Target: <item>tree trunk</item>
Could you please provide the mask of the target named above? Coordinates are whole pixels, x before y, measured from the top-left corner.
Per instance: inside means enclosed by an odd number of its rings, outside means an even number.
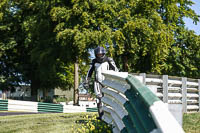
[[[3,91],[2,95],[2,99],[5,100],[7,99],[7,96],[6,91]]]
[[[43,96],[46,103],[48,101],[47,97],[48,99],[48,92],[46,88],[44,89],[43,90]]]
[[[38,101],[38,92],[39,84],[36,80],[32,79],[31,82],[31,93],[32,101]]]
[[[123,70],[126,72],[128,72],[129,67],[128,66],[128,60],[126,55],[124,55],[122,61],[123,59]]]
[[[79,75],[78,71],[79,67],[78,64],[78,60],[76,60],[76,63],[74,65],[74,94],[73,101],[74,105],[79,105],[78,94],[79,79]]]

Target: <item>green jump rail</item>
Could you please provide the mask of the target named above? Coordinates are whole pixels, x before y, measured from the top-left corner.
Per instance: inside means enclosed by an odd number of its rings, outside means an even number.
[[[38,105],[38,112],[51,112],[54,113],[52,112],[57,113],[63,113],[63,105],[59,104],[44,103],[39,102]]]
[[[99,110],[96,108],[86,108],[86,112],[97,112]]]
[[[0,111],[8,111],[8,100],[0,100]]]
[[[131,128],[131,126],[126,127],[129,128],[126,130],[130,131],[134,130],[135,131],[138,133],[145,133],[150,132],[155,129],[157,128],[155,123],[149,111],[149,107],[155,102],[160,100],[147,88],[147,87],[140,83],[140,81],[135,78],[134,77],[129,75],[126,80],[131,86],[131,88],[129,89],[124,93],[125,95],[129,100],[124,106],[127,110],[129,113],[130,118],[133,124]],[[128,119],[123,119],[124,123],[127,124],[128,122],[124,121]]]

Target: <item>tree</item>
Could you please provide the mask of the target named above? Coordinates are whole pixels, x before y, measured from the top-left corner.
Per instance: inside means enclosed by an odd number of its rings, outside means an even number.
[[[182,76],[193,76],[198,77],[199,73],[197,72],[199,65],[196,61],[199,61],[199,37],[192,32],[185,29],[183,17],[191,17],[196,23],[199,17],[190,9],[191,1],[187,1],[175,0],[171,1],[161,0],[139,0],[135,1],[127,0],[93,0],[89,1],[85,0],[79,0],[63,1],[57,0],[53,1],[41,0],[34,1],[28,0],[24,2],[4,0],[0,2],[0,31],[2,36],[0,36],[0,60],[1,68],[0,72],[1,78],[1,83],[15,83],[23,82],[31,84],[32,94],[36,96],[39,88],[44,90],[57,87],[68,88],[72,88],[74,81],[74,65],[76,62],[79,66],[81,75],[86,73],[86,65],[89,64],[89,51],[99,45],[106,48],[109,56],[113,57],[122,71],[135,72],[141,72],[163,74],[170,74],[174,75],[178,74]],[[180,60],[183,55],[187,61]]]
[[[54,30],[56,33],[57,41],[62,45],[64,50],[70,55],[74,55],[73,57],[67,58],[68,62],[70,60],[75,63],[77,60],[87,60],[88,56],[88,50],[95,47],[99,45],[107,47],[110,56],[116,56],[119,64],[123,61],[125,61],[122,70],[133,72],[143,71],[148,72],[152,71],[159,72],[162,70],[160,67],[166,59],[168,52],[169,43],[166,43],[166,38],[169,38],[169,41],[172,41],[173,33],[168,32],[168,28],[163,22],[161,17],[156,11],[159,7],[159,3],[151,1],[144,2],[142,1],[137,2],[133,1],[123,1],[125,0],[117,1],[114,0],[110,1],[100,1],[96,0],[90,1],[79,0],[75,1],[62,2],[60,0],[56,5],[51,11],[51,16],[53,21],[57,24]],[[132,70],[129,68],[133,68]]]
[[[194,34],[194,31],[190,31],[186,29],[183,28],[179,28],[177,31],[179,32],[179,36],[177,36],[176,41],[172,46],[170,52],[169,56],[166,62],[167,66],[166,64],[167,67],[163,73],[167,73],[170,75],[180,76],[184,77],[184,76],[192,78],[199,78],[200,74],[199,70],[200,62],[200,48],[199,50],[200,44],[200,36]]]
[[[51,11],[52,20],[56,23],[57,23],[55,30],[57,34],[56,36],[57,40],[61,45],[63,50],[68,54],[66,56],[65,54],[63,59],[67,59],[67,61],[72,61],[70,62],[77,64],[75,65],[76,67],[78,63],[82,63],[80,61],[82,60],[86,62],[88,62],[89,53],[88,55],[89,48],[90,49],[95,47],[98,45],[104,45],[105,47],[105,43],[109,40],[111,40],[111,38],[106,35],[110,34],[109,27],[105,27],[104,28],[104,24],[98,15],[100,15],[99,11],[100,11],[102,7],[101,8],[102,3],[98,1],[69,1],[67,2],[58,2],[57,4]],[[105,28],[108,28],[108,32],[107,29]],[[78,100],[73,100],[76,101]]]
[[[190,8],[194,3],[191,1],[182,1],[176,0],[174,1],[162,1],[160,10],[159,11],[164,22],[166,24],[170,26],[170,30],[172,31],[174,35],[174,39],[173,43],[170,44],[170,50],[169,55],[166,62],[165,63],[165,67],[162,71],[162,73],[167,74],[179,76],[184,76],[194,78],[198,78],[200,75],[199,70],[198,72],[199,67],[199,63],[198,63],[200,59],[199,52],[199,48],[200,44],[199,40],[199,36],[195,35],[193,31],[190,31],[186,29],[185,24],[183,19],[184,17],[188,17],[192,19],[196,25],[199,20],[199,16]]]
[[[48,1],[38,1],[34,2],[30,1],[23,2],[15,1],[10,1],[5,3],[4,14],[1,25],[3,27],[9,26],[10,30],[5,30],[1,33],[6,36],[0,36],[2,37],[1,41],[3,42],[1,46],[11,46],[9,40],[13,39],[13,47],[9,49],[5,50],[4,54],[1,59],[3,69],[1,69],[1,74],[4,78],[7,72],[12,77],[15,76],[18,80],[15,79],[16,82],[21,82],[31,84],[32,95],[34,95],[36,101],[37,91],[39,89],[44,89],[44,90],[53,88],[58,87],[69,89],[73,86],[73,80],[71,71],[73,71],[72,64],[66,61],[66,59],[64,63],[62,59],[65,56],[61,56],[60,52],[61,50],[63,55],[64,53],[60,47],[60,46],[55,40],[54,25],[49,15],[49,12],[51,8],[51,3]],[[5,78],[8,79],[8,76]]]
[[[6,90],[11,89],[13,89],[13,86],[17,86],[18,84],[16,83],[20,82],[20,78],[17,78],[21,76],[15,69],[15,68],[17,65],[16,63],[12,63],[14,62],[10,60],[12,60],[16,61],[16,59],[12,56],[16,53],[14,48],[16,45],[16,41],[14,37],[16,30],[17,32],[17,27],[15,27],[16,22],[14,17],[12,17],[13,15],[13,13],[8,10],[8,4],[6,0],[4,0],[0,2],[0,43],[0,89]],[[9,55],[7,54],[8,52],[9,54]]]

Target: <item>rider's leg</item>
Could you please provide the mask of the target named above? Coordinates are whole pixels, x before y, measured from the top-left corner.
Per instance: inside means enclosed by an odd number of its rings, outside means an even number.
[[[94,88],[97,99],[97,105],[99,117],[101,120],[102,115],[103,117],[102,104],[101,100],[102,96],[102,89],[101,91],[102,87],[98,82],[95,82],[94,84]]]

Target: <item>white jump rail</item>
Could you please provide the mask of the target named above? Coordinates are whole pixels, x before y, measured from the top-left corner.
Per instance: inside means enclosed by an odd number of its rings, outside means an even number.
[[[173,116],[169,111],[166,105],[154,94],[144,85],[141,83],[142,77],[134,77],[125,72],[106,71],[102,74],[105,76],[105,80],[103,82],[104,87],[102,90],[104,94],[102,101],[104,105],[102,108],[104,112],[103,119],[106,122],[114,125],[113,132],[125,132],[146,133],[170,133],[174,132],[179,133],[184,133],[182,128]]]
[[[51,103],[47,103],[35,102],[29,101],[11,100],[0,100],[0,111],[11,111],[28,112],[41,113],[45,112],[54,113],[69,113],[92,112],[97,112],[97,108],[95,107],[92,108],[79,106],[69,105],[55,104]]]
[[[8,100],[8,111],[16,111],[31,112],[36,112],[37,114],[38,110],[38,103],[36,102],[23,101],[13,100]]]

